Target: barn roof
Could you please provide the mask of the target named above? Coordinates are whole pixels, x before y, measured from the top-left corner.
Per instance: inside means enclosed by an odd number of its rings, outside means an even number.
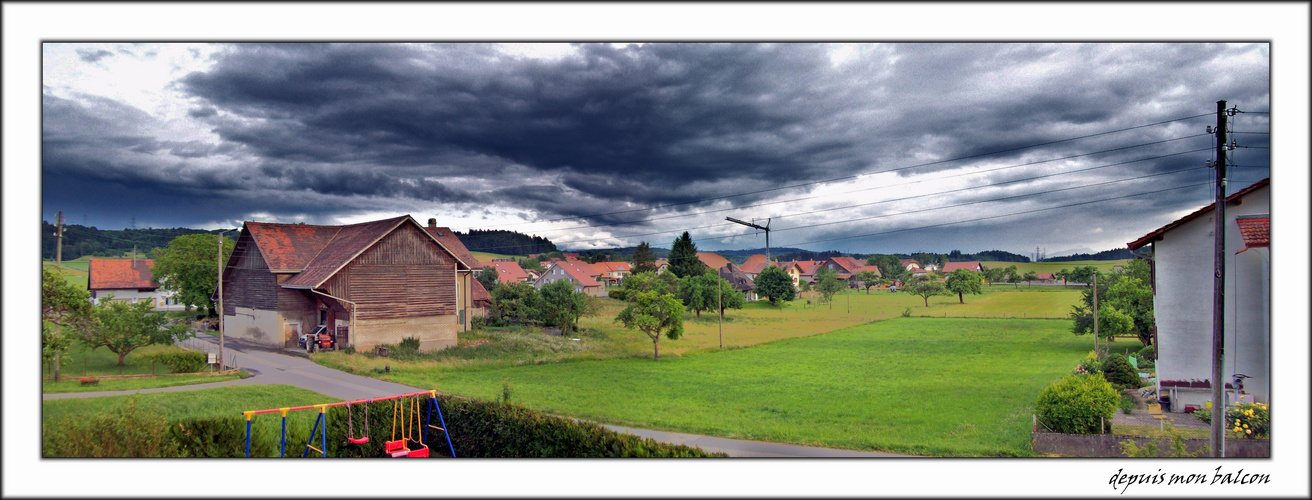
[[[469,251],[466,247],[449,227],[437,227],[430,225],[424,229],[434,237],[461,262],[472,269],[480,269],[480,263]]]
[[[154,289],[159,286],[153,279],[151,268],[154,260],[146,259],[90,259],[88,270],[88,290],[137,289]]]
[[[492,298],[490,294],[476,278],[471,280],[472,286],[472,302],[491,302]]]
[[[1214,210],[1216,202],[1210,204],[1159,228],[1138,239],[1127,244],[1129,250],[1136,250],[1153,241],[1160,240],[1166,232]],[[1263,187],[1269,186],[1270,178],[1264,178],[1249,186],[1226,197],[1225,201],[1229,204]]]

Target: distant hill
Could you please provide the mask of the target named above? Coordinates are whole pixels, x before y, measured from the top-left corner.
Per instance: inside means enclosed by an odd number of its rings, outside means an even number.
[[[1051,257],[1043,259],[1044,262],[1063,262],[1074,261],[1097,260],[1110,260],[1135,259],[1134,253],[1127,248],[1119,248],[1102,251],[1093,254],[1081,253],[1059,257]]]
[[[164,249],[168,243],[178,236],[203,233],[216,234],[217,230],[205,230],[186,228],[157,228],[106,230],[74,224],[65,224],[62,245],[62,259],[71,260],[84,256],[113,257],[121,256],[135,249],[139,253],[147,254],[154,249]],[[42,229],[42,259],[55,259],[57,241],[55,225],[43,220]]]
[[[471,229],[468,233],[454,232],[467,249],[473,252],[482,252],[513,255],[522,255],[553,252],[558,250],[555,244],[546,238],[505,230],[489,230]]]

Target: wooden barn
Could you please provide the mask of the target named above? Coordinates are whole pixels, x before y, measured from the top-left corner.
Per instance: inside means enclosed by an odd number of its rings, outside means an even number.
[[[224,335],[272,346],[295,347],[302,332],[309,332],[322,325],[335,331],[340,345],[366,349],[382,344],[395,344],[407,337],[418,337],[421,350],[441,349],[457,344],[457,331],[468,330],[472,305],[472,257],[449,229],[437,227],[433,218],[426,229],[409,216],[341,226],[246,222],[223,272]]]

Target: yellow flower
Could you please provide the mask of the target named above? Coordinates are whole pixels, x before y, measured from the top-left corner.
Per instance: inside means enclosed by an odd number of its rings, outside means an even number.
[[[1244,429],[1245,428],[1248,428],[1249,427],[1248,424],[1244,423],[1246,424],[1243,424]]]
[[[1250,429],[1245,432],[1248,432],[1246,433],[1250,435],[1252,434],[1252,430]]]

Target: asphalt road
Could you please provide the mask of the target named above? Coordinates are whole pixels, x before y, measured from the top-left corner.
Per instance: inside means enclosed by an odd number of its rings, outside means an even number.
[[[277,384],[296,386],[340,399],[362,399],[429,390],[347,373],[318,365],[302,355],[293,354],[284,350],[260,346],[237,340],[227,339],[224,344],[226,364],[250,371],[255,376],[244,379],[205,384],[128,391],[43,394],[43,400],[190,390],[234,385]],[[895,457],[908,458],[913,456],[731,439],[689,434],[624,427],[602,424],[605,428],[669,443],[695,446],[707,451],[722,452],[734,457],[827,458],[854,457]],[[186,347],[207,352],[218,352],[218,337],[203,334],[184,343]]]

